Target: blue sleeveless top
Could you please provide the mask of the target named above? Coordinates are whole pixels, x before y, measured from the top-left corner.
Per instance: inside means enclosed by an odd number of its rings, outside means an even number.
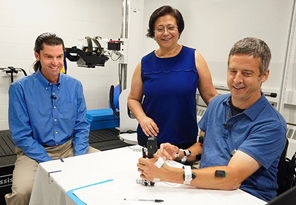
[[[141,63],[141,75],[143,83],[143,93],[144,97],[142,106],[147,116],[153,119],[159,128],[159,132],[157,137],[158,143],[163,143],[168,142],[177,146],[179,145],[186,144],[186,146],[190,146],[196,142],[198,131],[196,113],[196,91],[199,78],[195,64],[195,49],[190,48],[183,46],[181,50],[177,56],[168,58],[159,58],[155,55],[154,51],[143,57]],[[138,136],[138,141],[140,142],[139,138],[147,138],[139,125],[137,130]]]

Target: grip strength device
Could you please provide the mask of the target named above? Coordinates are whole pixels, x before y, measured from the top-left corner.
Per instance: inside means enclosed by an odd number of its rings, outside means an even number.
[[[153,156],[157,151],[158,148],[157,143],[157,139],[154,137],[149,137],[147,141],[147,146],[148,158],[153,158]]]
[[[149,137],[147,140],[147,144],[146,146],[148,147],[143,147],[142,150],[143,158],[153,158],[153,156],[157,151],[158,147],[157,143],[157,139],[154,137]]]
[[[157,139],[154,137],[149,137],[147,140],[147,146],[145,149],[143,146],[142,150],[143,158],[149,157],[147,158],[153,158],[153,156],[157,151],[158,147],[157,143]],[[142,184],[146,186],[154,186],[155,182],[145,181],[147,180],[142,180],[141,183]]]

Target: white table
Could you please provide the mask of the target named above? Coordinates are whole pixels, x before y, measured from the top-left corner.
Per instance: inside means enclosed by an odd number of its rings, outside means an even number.
[[[267,203],[241,190],[227,191],[198,189],[183,185],[160,182],[156,183],[155,186],[145,186],[136,182],[140,174],[137,170],[136,163],[143,153],[134,151],[133,147],[126,147],[64,159],[64,162],[58,160],[40,163],[37,172],[31,197],[30,205],[60,205],[85,204],[73,194],[73,190],[85,191],[89,194],[88,199],[94,198],[95,204],[139,204],[148,203],[152,204],[151,202],[133,201],[125,201],[124,198],[133,199],[164,199],[163,205],[167,204],[171,205],[178,204],[193,204],[230,205],[262,205]]]

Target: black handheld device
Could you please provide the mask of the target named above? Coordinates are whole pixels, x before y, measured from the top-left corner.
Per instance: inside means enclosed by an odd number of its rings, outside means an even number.
[[[147,141],[147,145],[146,146],[148,147],[144,148],[143,146],[142,150],[143,158],[149,157],[147,158],[153,158],[153,156],[157,151],[158,147],[157,143],[157,139],[154,137],[149,137]],[[146,186],[154,186],[155,182],[151,182],[144,180],[142,181],[140,181],[140,183]]]
[[[153,154],[155,154],[156,153],[158,148],[157,143],[157,139],[154,137],[150,137],[147,139],[147,143],[145,148],[144,146],[142,149],[143,158],[153,158]]]
[[[147,146],[148,158],[153,158],[153,154],[155,154],[156,153],[158,148],[157,143],[157,139],[154,137],[149,137],[147,141]]]

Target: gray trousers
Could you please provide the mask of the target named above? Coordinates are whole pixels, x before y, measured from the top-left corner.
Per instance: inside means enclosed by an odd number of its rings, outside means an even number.
[[[26,156],[21,149],[16,147],[17,159],[15,163],[15,167],[13,173],[12,193],[6,194],[5,198],[7,205],[28,205],[30,200],[30,196],[31,194],[38,165],[38,162]],[[53,147],[47,147],[45,148],[49,156],[53,159],[65,158],[70,157],[74,155],[72,144],[72,139],[63,144]],[[89,146],[88,153],[98,152],[98,150]]]

